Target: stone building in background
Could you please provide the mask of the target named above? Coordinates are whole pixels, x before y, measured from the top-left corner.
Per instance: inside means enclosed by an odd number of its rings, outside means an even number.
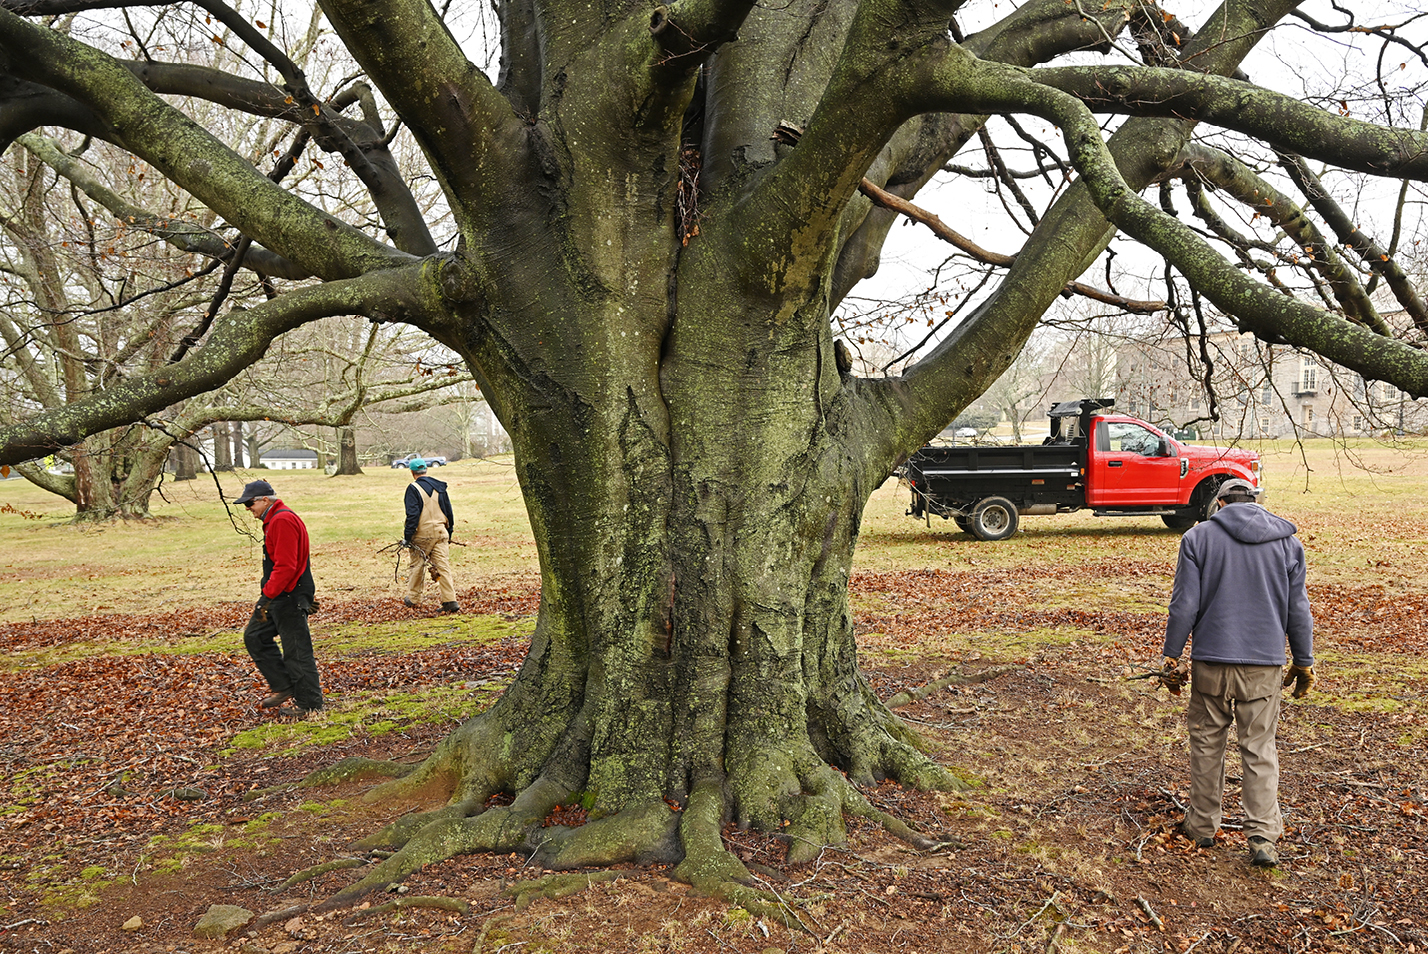
[[[1267,344],[1247,334],[1227,330],[1197,339],[1123,340],[1118,349],[1116,368],[1117,409],[1161,426],[1208,440],[1391,436],[1428,433],[1428,402],[1415,400],[1386,382],[1368,381],[1354,373],[1287,346]],[[1219,420],[1212,420],[1209,393],[1214,392]]]

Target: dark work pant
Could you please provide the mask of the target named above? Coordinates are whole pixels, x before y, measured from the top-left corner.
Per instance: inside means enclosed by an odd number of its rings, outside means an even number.
[[[310,710],[323,708],[323,698],[308,623],[309,597],[301,593],[290,593],[270,600],[265,618],[256,607],[244,633],[245,647],[273,692],[291,691],[298,707]]]

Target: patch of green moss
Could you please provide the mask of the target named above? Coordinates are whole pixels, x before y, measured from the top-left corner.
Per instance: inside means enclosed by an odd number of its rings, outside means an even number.
[[[61,864],[34,865],[26,877],[27,884],[39,895],[41,905],[49,909],[47,916],[51,918],[63,917],[63,909],[82,909],[100,901],[99,893],[114,880],[104,878],[104,868],[92,867],[84,869],[78,877],[64,877]]]
[[[496,614],[454,616],[380,623],[348,623],[330,628],[316,627],[318,634],[324,637],[324,651],[335,656],[350,651],[414,652],[454,644],[488,644],[512,637],[529,637],[535,626],[534,618],[511,620]],[[201,635],[157,637],[152,639],[104,641],[78,641],[0,657],[0,670],[14,671],[50,666],[99,656],[114,657],[142,655],[192,655],[210,653],[226,655],[243,655],[242,632],[234,630]]]
[[[0,660],[0,668],[13,671],[51,666],[100,656],[113,657],[144,655],[192,655],[208,653],[231,655],[243,653],[242,634],[234,630],[199,636],[177,636],[139,640],[124,640],[109,642],[79,641],[44,647],[33,652],[10,654]]]
[[[344,807],[349,803],[347,799],[338,798],[327,802],[308,801],[298,806],[298,810],[317,816],[325,816]]]
[[[496,614],[458,615],[375,623],[350,622],[323,631],[329,651],[362,651],[413,652],[455,644],[468,645],[490,644],[512,637],[528,637],[534,631],[534,618],[511,620]]]
[[[236,734],[224,754],[246,749],[273,749],[279,754],[292,754],[305,749],[344,741],[356,735],[375,736],[398,730],[410,725],[428,723],[446,723],[454,725],[482,710],[504,689],[504,684],[465,684],[429,687],[418,692],[360,693],[329,699],[329,705],[319,717],[303,721],[270,721]]]

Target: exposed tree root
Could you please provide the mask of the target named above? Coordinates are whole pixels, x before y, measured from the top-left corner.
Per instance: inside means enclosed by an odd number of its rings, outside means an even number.
[[[249,937],[255,936],[262,929],[274,923],[287,920],[314,910],[314,905],[308,904],[297,904],[265,913],[257,917],[247,925],[243,935]]]
[[[416,770],[420,763],[413,764],[351,756],[342,759],[323,769],[314,770],[299,783],[302,788],[318,787],[344,782],[370,780],[378,778],[397,779],[407,776]]]
[[[632,871],[611,869],[595,872],[558,874],[513,884],[505,888],[502,893],[515,899],[515,910],[520,911],[537,899],[555,899],[571,895],[588,888],[592,883],[617,880],[623,877],[631,877],[637,873]]]
[[[801,930],[808,930],[791,903],[756,880],[744,863],[724,846],[723,825],[732,817],[740,826],[775,833],[786,842],[790,864],[812,862],[826,846],[847,843],[846,817],[867,818],[919,850],[933,850],[945,844],[871,805],[857,787],[889,778],[919,789],[953,790],[972,787],[924,754],[922,740],[878,700],[864,680],[855,678],[815,711],[798,706],[740,711],[747,721],[727,727],[742,741],[724,747],[723,758],[696,769],[682,809],[659,797],[660,786],[640,799],[640,786],[600,788],[611,776],[583,775],[591,761],[589,721],[581,716],[568,724],[556,743],[539,742],[536,752],[512,743],[516,716],[498,706],[461,726],[417,768],[350,759],[306,778],[304,786],[378,775],[387,777],[364,800],[444,801],[440,808],[408,813],[357,844],[362,850],[395,849],[370,867],[359,880],[315,907],[322,911],[351,906],[371,892],[385,890],[425,866],[468,853],[517,853],[552,871],[664,863],[675,864],[674,876],[698,891]],[[513,890],[521,908],[536,897],[558,897],[620,872],[539,878]],[[546,824],[553,810],[579,799],[595,806],[587,823],[576,827]],[[292,885],[351,861],[308,869],[288,881]],[[491,795],[515,791],[511,804],[490,806]],[[620,807],[602,817],[599,806],[606,799]]]
[[[338,870],[362,867],[369,863],[366,859],[349,857],[336,859],[306,868],[295,873],[274,890],[280,891],[313,879],[334,870]]]
[[[468,916],[471,912],[471,906],[463,900],[442,896],[404,896],[385,903],[356,911],[345,919],[345,923],[351,924],[363,918],[387,913],[397,910],[415,908],[428,908],[445,910]]]
[[[933,693],[953,685],[969,685],[988,681],[1001,675],[1023,667],[1007,666],[988,669],[972,674],[967,674],[957,671],[919,688],[900,691],[888,699],[885,704],[888,709],[897,709],[926,698]]]
[[[685,855],[675,870],[675,876],[689,884],[701,893],[746,908],[751,914],[779,921],[791,929],[809,930],[787,903],[776,895],[753,887],[755,880],[741,860],[725,849],[720,831],[724,814],[724,800],[720,786],[710,781],[694,787],[681,820],[681,834]]]
[[[408,775],[416,769],[416,765],[351,756],[340,760],[322,769],[316,770],[297,782],[282,784],[248,792],[243,797],[244,801],[250,801],[299,788],[321,787],[346,782],[370,780],[380,778],[395,779]]]

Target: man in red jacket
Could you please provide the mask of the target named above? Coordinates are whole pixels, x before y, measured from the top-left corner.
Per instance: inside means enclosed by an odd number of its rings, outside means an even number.
[[[245,647],[272,691],[259,705],[273,709],[292,699],[295,708],[281,709],[279,714],[305,717],[323,708],[323,698],[307,619],[314,606],[315,583],[310,569],[308,532],[300,518],[277,498],[267,480],[249,482],[235,502],[244,506],[263,524],[264,552],[261,593],[244,633]]]

